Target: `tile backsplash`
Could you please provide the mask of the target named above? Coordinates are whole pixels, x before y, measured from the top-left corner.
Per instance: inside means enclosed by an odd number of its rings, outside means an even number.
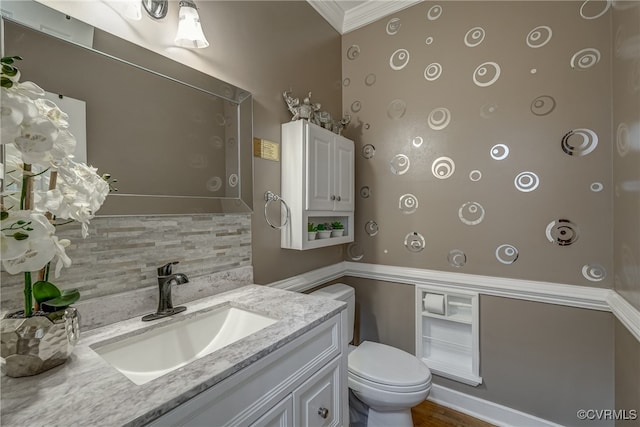
[[[82,302],[125,292],[135,291],[157,285],[157,267],[172,261],[180,261],[173,271],[187,274],[191,278],[206,277],[229,270],[251,266],[251,215],[202,214],[204,215],[96,217],[92,220],[89,229],[89,237],[82,239],[79,224],[71,224],[60,227],[56,235],[72,241],[66,252],[73,261],[72,267],[63,269],[59,278],[49,277],[51,281],[63,289],[76,288],[80,290]],[[21,308],[23,299],[23,275],[10,275],[3,271],[1,286],[2,295],[1,310],[12,310]],[[253,281],[249,277],[246,284]]]

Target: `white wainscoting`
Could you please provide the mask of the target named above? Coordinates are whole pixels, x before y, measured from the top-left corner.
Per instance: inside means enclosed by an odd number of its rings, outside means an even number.
[[[458,273],[412,268],[345,261],[269,284],[274,287],[302,292],[344,276],[348,276],[407,284],[436,286],[446,290],[464,290],[477,292],[482,295],[490,295],[544,303],[612,312],[621,323],[640,341],[640,312],[614,290],[573,285]]]
[[[447,290],[464,290],[477,292],[481,295],[488,295],[611,312],[640,342],[640,312],[614,290],[572,285],[447,272],[413,268],[350,262],[345,261],[269,284],[269,286],[295,291],[302,292],[339,278],[347,276],[406,284],[435,286]],[[557,427],[555,423],[488,401],[434,384],[429,399],[435,402],[499,426]]]

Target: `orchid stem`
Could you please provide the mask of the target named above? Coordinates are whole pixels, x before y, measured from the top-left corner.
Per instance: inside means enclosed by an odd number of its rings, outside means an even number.
[[[33,301],[32,292],[32,285],[31,272],[25,272],[24,275],[25,281],[24,294],[25,298],[25,302],[24,317],[32,317],[32,299]]]

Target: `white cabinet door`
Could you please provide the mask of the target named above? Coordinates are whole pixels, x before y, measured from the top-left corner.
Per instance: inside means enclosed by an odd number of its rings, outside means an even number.
[[[306,209],[320,211],[353,211],[354,205],[354,146],[351,141],[341,136],[336,135],[318,127],[307,125],[306,151],[307,173],[307,192]]]
[[[334,168],[333,170],[334,184],[334,189],[336,197],[335,211],[354,211],[354,146],[352,142],[340,136],[336,136]]]
[[[306,143],[307,181],[307,191],[306,210],[318,210],[322,211],[333,210],[335,197],[333,177],[330,171],[334,156],[334,144],[333,137],[329,132],[318,131],[318,128],[307,125],[305,126],[307,133]]]
[[[339,359],[334,359],[333,361],[311,377],[294,392],[295,425],[302,427],[320,427],[339,426],[347,423],[341,419],[340,403],[341,399],[340,372],[341,365]]]
[[[290,395],[280,402],[255,422],[251,424],[251,427],[293,427],[293,397]]]

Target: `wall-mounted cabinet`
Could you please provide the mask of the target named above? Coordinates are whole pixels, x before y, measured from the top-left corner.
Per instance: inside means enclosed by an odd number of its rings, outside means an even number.
[[[435,374],[471,385],[476,386],[482,383],[482,379],[479,375],[479,331],[478,294],[474,293],[444,291],[442,288],[419,285],[416,289],[416,354],[429,368]]]
[[[354,177],[355,149],[352,141],[305,120],[299,120],[283,124],[281,147],[282,152],[281,197],[290,207],[290,218],[286,226],[281,229],[281,248],[304,250],[352,242],[354,234],[353,214],[354,210]],[[344,227],[341,235],[322,233],[310,235],[308,231],[308,223],[319,224],[329,224],[339,221]]]

